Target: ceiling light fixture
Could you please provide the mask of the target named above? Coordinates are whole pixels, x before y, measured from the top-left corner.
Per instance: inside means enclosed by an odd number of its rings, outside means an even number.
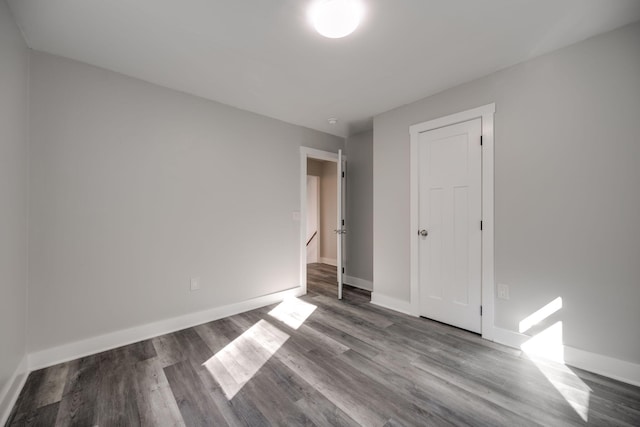
[[[328,123],[331,125],[333,125],[337,124],[338,120],[337,119],[332,117],[328,119]]]
[[[317,2],[311,7],[310,12],[311,20],[316,30],[322,35],[328,38],[341,38],[350,34],[356,29],[360,22],[363,12],[363,8],[360,0],[322,0]]]

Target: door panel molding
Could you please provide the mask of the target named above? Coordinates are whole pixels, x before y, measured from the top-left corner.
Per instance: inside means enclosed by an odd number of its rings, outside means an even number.
[[[412,315],[420,316],[420,309],[418,229],[419,225],[419,178],[418,145],[420,133],[430,131],[475,119],[481,119],[482,148],[482,182],[481,186],[482,196],[482,237],[481,252],[482,256],[481,293],[481,298],[483,310],[481,322],[481,329],[482,337],[489,340],[493,340],[495,295],[494,260],[494,125],[495,103],[486,105],[413,125],[409,127],[410,139],[410,228],[409,232],[411,245],[410,252],[410,277],[411,281],[410,298]]]

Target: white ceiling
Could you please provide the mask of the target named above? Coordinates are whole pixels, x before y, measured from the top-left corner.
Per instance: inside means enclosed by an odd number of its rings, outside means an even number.
[[[503,68],[640,19],[640,0],[365,0],[366,14],[363,22],[353,35],[342,39],[326,39],[316,33],[309,24],[306,11],[312,0],[7,0],[30,47],[102,67],[151,82],[289,122],[344,137],[371,128],[372,116]],[[328,117],[338,117],[338,125],[327,124]]]

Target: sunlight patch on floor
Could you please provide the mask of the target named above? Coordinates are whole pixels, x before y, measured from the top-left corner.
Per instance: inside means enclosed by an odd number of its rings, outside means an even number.
[[[570,368],[563,363],[556,363],[543,359],[539,359],[533,356],[530,359],[553,386],[580,417],[583,421],[588,422],[589,405],[591,392],[591,388],[584,383]]]
[[[290,337],[290,336],[265,320],[260,320],[233,341],[226,346],[203,364],[216,381],[220,384],[228,400],[230,400],[241,390],[243,386],[251,380],[262,367]]]
[[[286,299],[272,310],[268,314],[292,328],[297,330],[315,310],[318,307],[294,297]]]
[[[558,321],[535,335],[520,346],[523,351],[546,378],[580,417],[583,421],[588,422],[589,405],[591,390],[569,367],[565,365],[564,354],[563,325],[562,321]],[[562,308],[562,298],[559,297],[520,322],[520,332],[526,331],[539,324]]]

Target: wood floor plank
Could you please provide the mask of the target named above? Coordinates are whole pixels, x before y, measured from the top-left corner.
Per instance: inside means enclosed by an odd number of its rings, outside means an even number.
[[[37,408],[40,408],[55,403],[59,402],[62,398],[67,375],[68,375],[69,363],[63,363],[51,367],[45,370],[43,380],[34,397],[34,403]]]
[[[290,344],[295,343],[308,351],[319,348],[334,354],[338,354],[349,349],[348,347],[335,340],[331,337],[318,331],[308,325],[303,324],[296,330],[281,322],[265,314],[266,310],[256,310],[234,316],[230,319],[242,327],[247,328],[261,320],[265,320],[290,335]]]
[[[307,322],[310,327],[326,335],[339,342],[347,348],[358,352],[368,357],[374,357],[382,351],[381,349],[365,342],[358,338],[351,335],[343,330],[329,325],[319,320],[312,319]]]
[[[224,426],[228,425],[226,421],[209,396],[210,395],[201,392],[204,388],[198,375],[188,361],[182,361],[164,368],[164,371],[172,391],[185,424],[189,426]]]
[[[270,423],[275,426],[279,425],[304,426],[312,425],[311,421],[300,408],[291,399],[288,387],[283,387],[274,380],[272,370],[266,369],[261,371],[250,380],[242,389],[241,393],[251,400]],[[269,389],[269,393],[263,392]]]
[[[152,341],[154,348],[157,354],[157,358],[163,368],[185,360],[186,356],[183,352],[183,350],[180,345],[175,334],[166,334],[153,338]]]
[[[332,355],[321,350],[309,350],[294,343],[287,343],[273,356],[275,358],[326,397],[331,402],[363,425],[382,425],[384,420],[382,416],[378,415],[375,408],[371,409],[365,399],[352,393],[351,389],[347,390],[345,384],[341,384],[339,380],[317,364],[317,360],[324,359],[330,359]]]
[[[192,364],[199,366],[208,360],[213,354],[211,350],[193,328],[189,328],[175,333],[178,339],[178,343],[182,346],[183,352]]]
[[[471,371],[465,370],[451,369],[431,359],[421,359],[412,362],[411,366],[435,376],[465,391],[482,398],[496,405],[516,412],[530,419],[539,419],[543,425],[547,425],[560,422],[561,420],[570,425],[579,421],[579,416],[563,402],[559,402],[554,395],[556,391],[545,386],[546,393],[531,393],[528,389],[523,392],[516,387],[508,387],[509,393],[495,392],[502,387],[493,382],[481,379]],[[541,414],[539,407],[544,407],[545,411]]]
[[[251,399],[250,396],[246,396],[242,393],[238,393],[230,402],[235,418],[234,420],[239,420],[239,425],[255,427],[264,426],[269,426],[270,424],[268,420],[256,406]]]
[[[308,265],[308,294],[297,301],[276,304],[75,360],[30,373],[6,426],[54,425],[59,426],[201,426],[205,425],[254,426],[284,425],[351,426],[529,426],[562,426],[595,425],[640,426],[640,388],[557,363],[529,358],[520,351],[485,340],[479,336],[435,321],[405,315],[369,303],[371,293],[345,285],[343,300],[337,301],[336,267],[319,264]]]
[[[195,365],[200,365],[210,358],[212,354],[212,350],[208,347],[202,338],[195,329],[191,328],[164,335],[152,339],[152,345],[162,366],[165,367],[187,360],[192,361]]]
[[[316,426],[323,427],[339,426],[350,427],[355,427],[360,425],[342,410],[333,404],[322,394],[314,389],[309,395],[297,401],[296,404]]]
[[[156,356],[155,350],[150,340],[143,341],[120,347],[107,351],[99,353],[93,356],[97,359],[99,366],[100,372],[111,372],[124,367],[129,367],[139,362]]]
[[[194,329],[196,332],[214,354],[221,350],[233,340],[222,333],[221,330],[229,319],[220,319],[220,320],[196,326]]]
[[[463,424],[480,425],[516,425],[521,426],[537,424],[505,407],[500,407],[487,400],[483,396],[467,392],[444,380],[421,372],[411,367],[407,367],[399,374],[398,367],[406,362],[398,361],[393,365],[368,362],[358,355],[345,353],[342,357],[350,361],[352,366],[356,369],[363,370],[379,381],[388,383],[388,387],[395,391],[395,395],[401,395],[418,406],[422,406],[431,413],[439,417],[439,422],[447,421],[457,425]],[[400,418],[395,417],[399,421],[404,421]]]
[[[323,309],[319,309],[314,314],[312,321],[316,324],[320,323],[340,330],[364,342],[379,351],[383,350],[386,346],[380,341],[382,330],[371,329],[371,325],[366,322],[357,320],[351,316],[343,315],[339,313],[327,311]]]
[[[203,384],[204,389],[222,415],[229,426],[261,426],[269,424],[266,418],[255,406],[251,400],[247,398],[241,393],[236,393],[230,400],[227,396],[225,391],[233,390],[237,391],[242,389],[219,359],[211,356],[203,365],[194,368]],[[232,322],[227,319],[221,319],[222,321],[209,322],[205,331],[199,330],[199,334],[208,345],[217,349],[214,356],[241,335],[242,331]],[[215,338],[215,334],[220,335]]]
[[[349,347],[334,339],[330,336],[322,332],[311,326],[310,317],[297,328],[293,328],[289,325],[274,318],[269,315],[272,307],[266,307],[241,314],[240,317],[253,322],[263,319],[275,322],[283,330],[292,332],[292,339],[300,342],[310,349],[317,348],[321,348],[332,353],[339,354],[349,349]],[[236,319],[237,315],[231,319]]]
[[[367,425],[371,417],[379,417],[375,424],[382,425],[391,416],[400,420],[406,420],[412,425],[427,425],[433,423],[432,414],[417,406],[413,402],[396,398],[397,394],[360,370],[356,369],[344,360],[345,354],[357,354],[350,351],[330,359],[321,355],[313,358],[318,368],[331,373],[331,382],[327,381],[321,384],[320,391],[326,386],[330,386],[334,394],[344,397],[354,390],[354,395],[350,396],[354,404],[341,406],[340,402],[333,402],[354,419],[360,423]],[[368,402],[375,402],[375,405],[368,405]]]
[[[185,425],[174,397],[161,365],[157,358],[152,358],[138,362],[135,366],[133,373],[135,393],[135,399],[137,403],[141,425],[150,427],[162,425],[169,427],[180,427]]]
[[[232,401],[227,398],[216,377],[204,366],[196,370],[204,387],[203,392],[208,394],[217,408],[220,412],[229,426],[237,427],[251,425],[259,425],[264,418],[253,406],[247,404],[246,400],[239,398]]]
[[[38,409],[36,405],[36,397],[45,378],[46,372],[45,368],[30,373],[20,394],[12,410],[6,425],[24,423],[26,419]]]
[[[140,426],[140,415],[138,409],[138,401],[136,398],[135,379],[133,375],[133,369],[129,366],[122,366],[119,372],[107,373],[109,372],[101,372],[98,378],[97,395],[95,415],[96,425],[101,426]]]
[[[58,426],[84,426],[95,425],[96,417],[96,405],[98,393],[99,363],[98,357],[94,355],[83,358],[70,362],[65,386],[62,399],[61,399],[55,425]]]
[[[13,427],[21,426],[28,427],[49,427],[55,424],[60,402],[56,402],[38,408],[32,411],[23,418],[19,420],[14,420],[10,425]]]
[[[385,328],[392,325],[394,323],[388,317],[372,312],[363,311],[358,305],[352,305],[324,295],[319,295],[311,299],[317,303],[321,303],[325,308],[330,307],[334,310],[342,314],[348,314],[354,317],[368,322],[378,328]]]

